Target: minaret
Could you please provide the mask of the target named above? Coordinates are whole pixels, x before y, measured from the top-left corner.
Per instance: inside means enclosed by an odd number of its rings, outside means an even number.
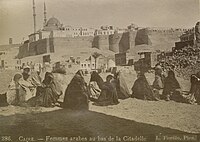
[[[47,21],[46,13],[47,15],[46,9],[46,5],[44,0],[44,27],[46,23]]]
[[[36,33],[36,18],[35,5],[35,1],[33,0],[33,14],[34,26],[34,33]]]

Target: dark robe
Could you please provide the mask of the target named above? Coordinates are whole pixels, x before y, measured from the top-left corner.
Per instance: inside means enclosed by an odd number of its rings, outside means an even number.
[[[169,71],[168,74],[169,75],[165,78],[164,85],[163,94],[164,98],[169,99],[176,101],[180,101],[184,98],[181,95],[181,89],[180,85],[175,77],[175,75],[173,71]]]
[[[63,105],[63,107],[66,108],[76,110],[80,110],[84,109],[85,110],[89,109],[88,98],[87,84],[86,84],[81,72],[79,72],[81,71],[77,72],[69,84],[65,92],[64,100]]]
[[[58,101],[60,95],[62,95],[62,91],[59,84],[55,81],[54,82],[53,75],[54,74],[46,72],[48,73],[45,74],[45,78],[42,83],[42,86],[37,87],[36,97],[31,98],[28,102],[31,106],[36,106],[51,107],[55,106],[55,105]]]
[[[89,98],[91,101],[96,102],[97,102],[99,97],[101,93],[101,91],[103,87],[104,82],[100,75],[95,71],[93,71],[91,75],[90,81],[88,86]]]
[[[196,101],[198,105],[199,103],[200,105],[200,72],[199,72],[196,74],[191,75],[191,78],[190,82],[191,80],[191,85],[190,92],[188,93],[190,93],[193,99],[194,96],[194,101]]]
[[[158,100],[155,95],[154,92],[153,92],[151,87],[147,81],[147,80],[144,74],[141,74],[136,80],[134,83],[133,87],[132,88],[132,96],[130,97],[144,100],[149,100],[153,101],[154,100]]]
[[[97,105],[103,105],[103,106],[107,105],[111,105],[118,104],[119,103],[116,89],[113,85],[112,83],[108,82],[104,82],[103,85],[103,87],[102,87],[100,95],[97,101]]]

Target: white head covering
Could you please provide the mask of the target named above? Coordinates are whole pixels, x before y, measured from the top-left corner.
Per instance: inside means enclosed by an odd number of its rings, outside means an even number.
[[[30,66],[27,65],[22,68],[24,69],[30,69]]]

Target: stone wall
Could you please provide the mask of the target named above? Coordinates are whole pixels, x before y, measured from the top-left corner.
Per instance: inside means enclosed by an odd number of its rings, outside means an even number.
[[[97,48],[101,50],[109,50],[109,35],[97,35],[99,36],[95,36],[93,40],[92,45],[93,48]]]
[[[150,39],[149,38],[148,33],[148,29],[140,29],[142,30],[138,30],[136,34],[135,41],[135,45],[140,45],[144,44],[151,45],[152,44]]]
[[[118,53],[119,52],[120,44],[121,39],[123,34],[119,34],[115,33],[115,34],[109,36],[109,50],[114,51],[112,52]]]
[[[70,37],[60,37],[56,38],[53,38],[53,51],[56,52],[63,51],[63,48],[67,48],[66,49],[70,48],[74,49],[79,48],[92,48],[93,37],[74,37],[76,38]]]
[[[68,51],[65,49],[87,48],[97,48],[101,50],[107,51],[108,50],[113,51],[113,55],[115,53],[121,53],[125,52],[129,49],[133,49],[140,45],[146,44],[147,45],[153,45],[155,49],[164,49],[169,48],[171,49],[174,45],[175,42],[179,40],[180,32],[160,32],[150,31],[147,29],[141,29],[137,31],[130,31],[123,33],[116,33],[112,35],[100,35],[92,37],[93,36],[77,37],[65,37],[49,38],[36,41],[37,42],[26,43],[21,46],[20,45],[18,57],[21,58],[29,56],[33,56],[45,53],[52,53],[56,52],[58,53],[62,53]]]
[[[41,39],[43,40],[39,40],[35,42],[31,42],[29,45],[29,56],[40,55],[40,54],[49,53],[47,52],[49,47],[48,44],[49,40],[47,39]]]
[[[126,52],[129,48],[130,50],[131,43],[129,43],[135,40],[135,38],[134,37],[130,38],[129,39],[130,35],[130,32],[126,32],[124,33],[119,33],[121,34],[116,33],[112,35],[110,35],[109,40],[109,50],[110,50],[116,53],[121,53]]]
[[[21,60],[21,58],[29,56],[29,43],[25,43],[23,44],[19,47],[18,59],[19,57]]]
[[[29,56],[33,56],[42,54],[47,53],[48,53],[49,49],[49,39],[41,39],[43,40],[34,41],[36,42],[26,43],[24,44],[19,47],[18,59],[19,58],[23,58]]]

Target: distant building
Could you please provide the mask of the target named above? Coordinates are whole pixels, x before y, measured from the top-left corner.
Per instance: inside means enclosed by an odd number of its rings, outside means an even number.
[[[115,61],[117,66],[120,66],[127,65],[127,61],[126,56],[127,53],[125,52],[123,53],[121,53],[115,54]]]
[[[132,55],[128,52],[123,52],[125,53],[121,53],[115,54],[115,60],[116,66],[120,66],[133,65],[134,61],[133,55]]]
[[[11,38],[9,38],[9,44],[13,44],[13,39]]]
[[[95,29],[91,28],[81,28],[81,30],[80,35],[83,36],[94,36],[95,32]]]
[[[92,58],[91,56],[90,57],[84,60],[83,59],[80,63],[80,69],[84,71],[88,71],[95,70],[95,61],[90,59],[89,58],[91,57]]]
[[[50,38],[50,35],[51,31],[46,31],[40,30],[39,33],[39,37],[40,41],[41,39]]]
[[[137,25],[132,23],[132,24],[127,27],[129,31],[130,30],[138,30],[138,26]]]
[[[180,41],[179,42],[175,42],[175,48],[174,46],[173,50],[179,50],[187,46],[192,46],[192,48],[195,44],[195,34],[194,29],[191,29],[187,31],[180,36]]]
[[[39,40],[39,32],[31,34],[29,36],[29,42],[33,42]]]
[[[0,68],[3,69],[20,69],[21,67],[21,61],[20,59],[16,59],[16,57],[18,53],[20,44],[10,44],[6,45],[0,45]]]
[[[65,27],[62,27],[62,25],[58,19],[54,17],[50,18],[44,26],[43,30],[46,31],[60,30],[61,30]]]
[[[124,33],[128,31],[127,29],[116,28],[115,31],[116,33],[121,34],[119,33]]]
[[[32,33],[34,34],[29,35],[29,41],[31,42],[47,38],[62,37],[72,37],[89,36],[94,36],[95,30],[96,29],[90,28],[77,27],[67,26],[63,26],[57,18],[53,17],[49,19],[46,24],[45,23],[43,29],[40,30],[36,33]]]
[[[96,69],[99,70],[103,71],[104,72],[108,69],[114,67],[115,67],[115,62],[113,60],[106,57],[102,55],[100,55],[96,60]],[[89,56],[88,58],[82,59],[80,61],[80,69],[85,71],[89,71],[90,73],[90,71],[95,70],[95,60],[93,56]]]
[[[109,35],[114,34],[115,30],[114,30],[113,26],[101,26],[101,28],[96,30],[95,33],[95,35]]]

